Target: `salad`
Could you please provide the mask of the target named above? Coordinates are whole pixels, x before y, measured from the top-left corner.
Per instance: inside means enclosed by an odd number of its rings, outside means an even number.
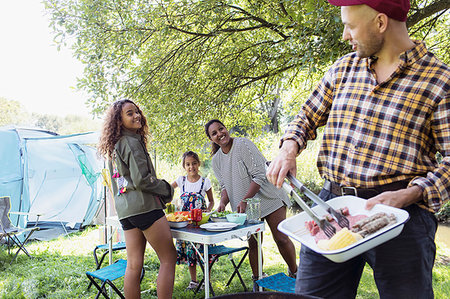
[[[227,214],[231,214],[234,212],[230,211],[223,211],[221,212],[215,212],[211,214],[211,217],[215,217],[222,218],[226,217]]]

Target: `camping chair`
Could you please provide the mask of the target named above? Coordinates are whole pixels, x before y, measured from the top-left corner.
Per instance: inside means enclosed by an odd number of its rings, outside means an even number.
[[[94,260],[96,265],[96,270],[100,269],[104,260],[106,256],[109,252],[109,244],[102,244],[96,246],[93,251]],[[112,245],[112,252],[119,250],[123,250],[127,248],[126,247],[125,242],[117,242]],[[97,251],[103,251],[103,252],[101,256],[99,260],[98,256]],[[92,280],[90,282],[87,289],[89,290],[92,284]]]
[[[127,260],[119,259],[115,263],[95,271],[91,272],[86,272],[87,277],[91,282],[98,290],[98,292],[95,299],[99,298],[101,294],[108,299],[110,298],[105,285],[109,285],[122,299],[126,299],[125,298],[121,291],[114,285],[113,281],[119,278],[124,276],[127,264]],[[146,271],[142,268],[140,280],[141,282],[143,278]],[[96,279],[101,280],[102,284],[97,283]]]
[[[27,256],[31,258],[31,256],[25,247],[26,243],[33,233],[35,231],[40,229],[37,226],[37,220],[34,227],[28,228],[19,228],[14,226],[11,222],[9,215],[15,213],[10,211],[11,206],[10,197],[3,196],[5,197],[0,197],[0,239],[5,238],[8,249],[8,254],[10,254],[10,247],[14,245],[18,246],[18,250],[11,261],[10,264],[15,260],[18,255],[20,251],[23,251]],[[25,233],[29,233],[24,236],[24,242],[17,236]],[[29,213],[22,213],[18,212],[14,214],[26,215]]]
[[[288,276],[284,273],[279,273],[257,280],[256,283],[261,287],[272,290],[280,292],[291,293],[295,293],[295,278],[290,277]]]
[[[247,288],[239,272],[239,268],[245,259],[248,254],[248,247],[233,248],[220,245],[217,246],[210,246],[208,250],[208,255],[212,257],[210,264],[210,274],[212,268],[215,263],[221,256],[228,255],[228,257],[233,266],[234,270],[226,285],[226,286],[230,286],[231,282],[235,275],[237,275],[243,287],[245,292],[247,292]],[[243,256],[237,265],[236,264],[233,259],[232,254],[236,252],[242,251],[244,250],[245,252]],[[198,263],[202,270],[204,275],[204,266],[202,258],[198,258]],[[204,277],[200,282],[195,292],[198,292],[204,281]],[[213,296],[216,296],[210,282],[210,290]],[[204,248],[202,246],[199,251],[202,253]]]

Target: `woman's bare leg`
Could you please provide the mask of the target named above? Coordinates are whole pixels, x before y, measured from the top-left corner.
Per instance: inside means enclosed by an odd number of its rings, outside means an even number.
[[[291,273],[296,273],[297,271],[296,254],[294,245],[287,235],[284,234],[277,229],[278,225],[282,220],[286,219],[286,207],[284,206],[265,217],[265,221],[266,220],[271,230],[273,238],[276,244],[281,255],[287,264],[289,269]]]
[[[166,298],[171,299],[172,297],[174,282],[176,260],[177,256],[175,247],[174,246],[171,232],[166,217],[160,217],[151,227],[147,228],[144,232],[145,237],[156,253],[160,262],[160,268],[157,280],[157,294],[159,299]]]
[[[140,277],[143,265],[145,248],[146,246],[146,240],[141,230],[134,228],[129,230],[125,230],[124,233],[126,245],[127,257],[127,266],[124,279],[124,294],[127,299],[131,299],[140,298]]]
[[[258,277],[258,246],[257,237],[255,233],[254,235],[252,235],[248,241],[249,249],[249,261],[252,271],[253,277]],[[263,234],[261,234],[261,243],[262,245],[263,238]]]

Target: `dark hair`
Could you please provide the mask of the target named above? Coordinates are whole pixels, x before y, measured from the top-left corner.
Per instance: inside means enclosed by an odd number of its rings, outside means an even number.
[[[218,123],[225,127],[225,126],[220,120],[216,119],[213,119],[209,121],[205,124],[205,132],[208,138],[211,139],[211,138],[208,131],[210,126],[214,123]],[[212,157],[220,148],[220,146],[214,142],[212,142],[211,145],[212,146],[211,155]]]
[[[185,160],[187,157],[191,157],[195,159],[199,164],[201,163],[199,158],[198,154],[192,151],[188,151],[184,153],[183,152],[182,159],[182,165],[184,169],[185,165]]]
[[[136,106],[138,111],[141,116],[141,120],[140,120],[142,127],[138,129],[137,133],[142,136],[144,144],[148,143],[147,142],[148,128],[147,121],[144,115],[139,107],[132,101],[128,99],[123,99],[117,101],[113,103],[107,111],[100,138],[99,143],[97,147],[100,154],[104,157],[110,159],[114,150],[114,147],[118,140],[121,138],[123,129],[121,124],[122,120],[122,108],[126,103],[130,103]]]

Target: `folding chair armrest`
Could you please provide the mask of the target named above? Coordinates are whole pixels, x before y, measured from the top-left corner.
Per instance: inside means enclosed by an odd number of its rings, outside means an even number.
[[[44,213],[40,213],[26,212],[12,211],[8,212],[11,214],[25,216],[36,216],[37,218],[34,227],[38,226],[39,218],[44,215]]]
[[[26,212],[12,211],[8,212],[11,214],[22,215],[31,215],[39,217],[43,215],[44,215],[44,213],[40,213]]]
[[[93,253],[94,259],[96,266],[97,269],[101,269],[100,268],[106,256],[109,252],[109,248],[108,244],[100,244],[102,245],[98,245],[94,248]],[[122,250],[126,249],[126,246],[124,242],[118,242],[112,245],[112,251]],[[97,251],[99,250],[103,250],[103,252],[101,255],[100,259],[98,258]]]

